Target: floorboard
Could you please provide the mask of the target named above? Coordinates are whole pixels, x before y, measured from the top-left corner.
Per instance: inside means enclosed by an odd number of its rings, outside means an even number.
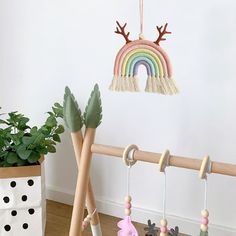
[[[68,236],[69,229],[72,210],[72,207],[61,203],[59,203],[52,201],[48,201],[47,204],[47,216],[46,235],[44,236]],[[118,218],[117,218],[102,214],[100,214],[101,225],[102,225],[103,236],[116,236],[119,229],[116,225],[119,220]],[[134,224],[138,231],[140,236],[144,236],[145,234],[143,229],[146,226],[138,223],[134,223]],[[83,236],[90,236],[92,235],[89,227],[87,228],[83,234]]]

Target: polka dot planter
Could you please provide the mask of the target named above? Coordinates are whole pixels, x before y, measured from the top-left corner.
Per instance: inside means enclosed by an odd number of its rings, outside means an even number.
[[[46,206],[45,189],[44,168],[43,157],[39,165],[32,166],[18,167],[0,168],[0,236],[12,236],[16,235],[25,236],[44,236],[45,231],[46,217]]]

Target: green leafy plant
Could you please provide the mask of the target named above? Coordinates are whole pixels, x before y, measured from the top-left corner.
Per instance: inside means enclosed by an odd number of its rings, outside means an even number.
[[[0,119],[0,167],[24,166],[37,164],[41,156],[50,153],[56,153],[56,143],[61,142],[60,136],[64,131],[64,126],[58,123],[58,118],[63,118],[63,107],[59,103],[55,103],[51,111],[48,112],[48,117],[43,125],[39,128],[36,126],[31,127],[28,125],[29,119],[22,114],[15,112],[11,112],[7,114],[0,114],[1,118],[5,116],[7,117],[4,119]]]

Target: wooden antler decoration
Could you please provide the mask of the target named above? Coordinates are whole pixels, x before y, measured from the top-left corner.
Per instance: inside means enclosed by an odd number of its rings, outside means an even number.
[[[163,26],[159,27],[157,25],[156,27],[159,33],[159,37],[157,39],[154,43],[158,45],[159,46],[161,45],[159,45],[161,41],[165,41],[167,39],[163,37],[165,34],[171,34],[171,32],[168,32],[167,29],[168,24],[167,22],[164,26],[164,29]],[[163,30],[161,29],[163,28]]]
[[[126,44],[127,44],[133,41],[129,40],[129,36],[130,32],[129,31],[126,35],[125,30],[125,28],[127,24],[126,22],[124,25],[125,26],[121,26],[119,22],[117,20],[116,22],[118,26],[117,28],[116,26],[116,30],[115,33],[123,35],[123,36],[125,39],[126,40]]]

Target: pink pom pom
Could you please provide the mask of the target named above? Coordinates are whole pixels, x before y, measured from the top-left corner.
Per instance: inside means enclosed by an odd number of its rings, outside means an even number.
[[[167,233],[167,227],[161,226],[160,229],[162,233]]]
[[[131,209],[132,206],[130,202],[128,203],[126,203],[125,206],[126,209]]]
[[[208,225],[209,221],[207,217],[203,217],[201,221],[202,224],[204,225]]]

